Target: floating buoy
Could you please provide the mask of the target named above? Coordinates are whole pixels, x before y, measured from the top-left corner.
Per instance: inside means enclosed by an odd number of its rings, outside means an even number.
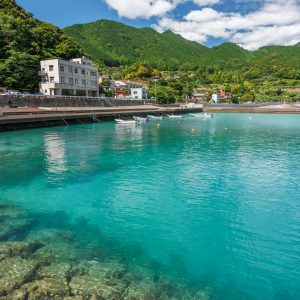
[[[195,133],[196,131],[194,127],[192,130],[192,133]]]
[[[224,128],[225,132],[227,129],[228,128]]]
[[[160,126],[160,124],[157,124],[157,128],[161,127]]]

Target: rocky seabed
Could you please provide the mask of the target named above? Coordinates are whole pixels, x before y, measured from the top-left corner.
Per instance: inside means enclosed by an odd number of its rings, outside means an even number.
[[[38,222],[24,210],[12,205],[0,205],[0,299],[15,300],[58,300],[62,299],[67,300],[115,300],[119,299],[132,300],[181,299],[185,300],[200,299],[206,300],[210,298],[209,290],[198,290],[190,287],[185,283],[172,282],[171,278],[151,272],[143,266],[129,266],[122,257],[110,255],[98,245],[91,246],[83,251],[75,234],[70,230],[61,230],[53,228],[38,227]]]

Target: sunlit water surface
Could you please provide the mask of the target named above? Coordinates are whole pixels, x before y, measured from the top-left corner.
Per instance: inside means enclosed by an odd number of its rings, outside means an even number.
[[[200,287],[210,287],[216,299],[300,299],[300,115],[275,115],[217,114],[215,119],[206,121],[187,117],[181,120],[162,120],[159,128],[154,121],[134,127],[118,126],[113,123],[91,124],[69,127],[59,127],[4,133],[0,133],[0,201],[13,203],[23,207],[36,214],[59,214],[56,223],[62,230],[66,223],[72,223],[79,230],[83,220],[91,226],[99,229],[101,237],[96,234],[81,237],[84,252],[84,238],[97,240],[104,236],[116,242],[125,259],[135,259],[136,264],[149,260],[156,262],[150,266],[179,280],[185,279]]]

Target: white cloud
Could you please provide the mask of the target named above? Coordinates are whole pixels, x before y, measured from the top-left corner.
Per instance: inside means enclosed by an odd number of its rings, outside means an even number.
[[[176,8],[178,4],[185,2],[187,0],[105,0],[110,7],[118,12],[119,16],[128,18],[133,19],[142,18],[147,19],[154,16],[162,16]]]
[[[216,4],[220,2],[220,0],[193,0],[194,3],[200,6],[207,6]]]
[[[163,31],[169,29],[184,36],[185,38],[203,43],[207,41],[209,37],[226,39],[239,44],[248,50],[253,50],[265,45],[275,44],[290,45],[294,44],[300,40],[300,0],[261,0],[262,4],[260,8],[256,11],[245,14],[220,12],[208,7],[202,9],[189,12],[183,19],[178,21],[168,17],[162,17],[154,27],[159,31]]]

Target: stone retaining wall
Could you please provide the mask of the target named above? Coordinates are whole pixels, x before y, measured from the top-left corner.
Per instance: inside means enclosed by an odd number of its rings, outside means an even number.
[[[110,98],[100,99],[102,98],[68,97],[45,97],[41,96],[41,97],[12,96],[0,95],[0,107],[8,105],[15,107],[25,107],[23,106],[31,107],[87,107],[85,106],[99,107],[127,106],[141,105],[145,104],[150,103],[150,101],[136,100],[126,100]]]

